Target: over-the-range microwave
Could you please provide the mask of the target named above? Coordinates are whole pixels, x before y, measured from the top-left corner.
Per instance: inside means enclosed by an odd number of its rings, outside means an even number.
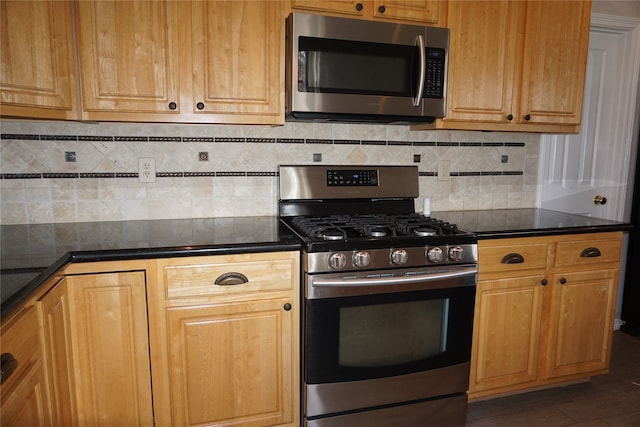
[[[449,42],[449,30],[445,28],[368,21],[299,13],[293,12],[287,19],[286,88],[286,120],[329,120],[353,122],[432,122],[435,118],[444,116],[447,86],[447,70]]]

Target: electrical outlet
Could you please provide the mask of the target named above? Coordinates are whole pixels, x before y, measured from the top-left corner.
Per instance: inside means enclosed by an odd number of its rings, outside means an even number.
[[[139,158],[139,171],[138,169],[139,177],[139,182],[144,183],[152,183],[156,181],[156,167],[154,158]]]
[[[438,181],[449,181],[450,179],[450,161],[448,160],[440,160],[438,163],[438,169],[437,173],[438,177]]]

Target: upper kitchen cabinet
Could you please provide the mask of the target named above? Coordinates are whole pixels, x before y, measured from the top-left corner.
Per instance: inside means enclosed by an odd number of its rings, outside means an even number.
[[[180,86],[178,23],[177,3],[170,1],[92,1],[77,1],[78,39],[83,110],[82,118],[86,120],[158,121],[178,121],[184,106],[181,97],[185,88]]]
[[[446,117],[428,125],[413,127],[421,129],[454,129],[562,133],[578,133],[580,128],[587,56],[591,6],[590,1],[532,1],[524,2],[502,1],[453,1],[448,4],[447,26],[451,29]]]
[[[435,0],[363,0],[359,1],[347,0],[330,0],[326,1],[314,0],[292,0],[293,10],[318,12],[372,20],[386,20],[394,22],[398,22],[444,26],[446,15],[446,2]]]
[[[186,61],[193,66],[187,76],[192,75],[192,92],[188,109],[188,121],[202,122],[235,123],[284,124],[284,27],[288,4],[281,1],[196,1],[191,3],[192,12],[189,21],[181,20],[191,24],[191,44],[190,58]]]
[[[1,62],[0,81],[0,112],[3,116],[30,117],[49,119],[78,119],[78,109],[73,41],[72,5],[70,1],[4,1],[0,1],[0,29],[1,39],[0,58]]]
[[[281,1],[201,1],[187,2],[165,1],[132,1],[110,2],[88,0],[77,3],[78,34],[83,106],[83,119],[111,121],[279,124],[284,123],[284,25],[286,6]]]

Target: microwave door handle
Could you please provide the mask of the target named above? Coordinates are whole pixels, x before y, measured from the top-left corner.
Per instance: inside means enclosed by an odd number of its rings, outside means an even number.
[[[423,35],[418,35],[416,38],[416,44],[418,45],[419,53],[420,66],[419,75],[420,76],[419,81],[418,90],[415,98],[413,98],[413,106],[419,107],[421,102],[424,90],[426,69],[425,44]]]

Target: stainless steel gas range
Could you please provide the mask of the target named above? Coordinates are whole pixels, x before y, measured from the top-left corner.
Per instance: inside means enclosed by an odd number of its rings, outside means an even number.
[[[281,221],[304,241],[303,262],[303,388],[302,412],[305,427],[412,427],[424,425],[461,426],[465,425],[475,290],[477,278],[477,241],[475,236],[460,230],[454,225],[415,213],[414,203],[418,193],[418,169],[413,166],[281,166],[279,172],[279,210]]]

